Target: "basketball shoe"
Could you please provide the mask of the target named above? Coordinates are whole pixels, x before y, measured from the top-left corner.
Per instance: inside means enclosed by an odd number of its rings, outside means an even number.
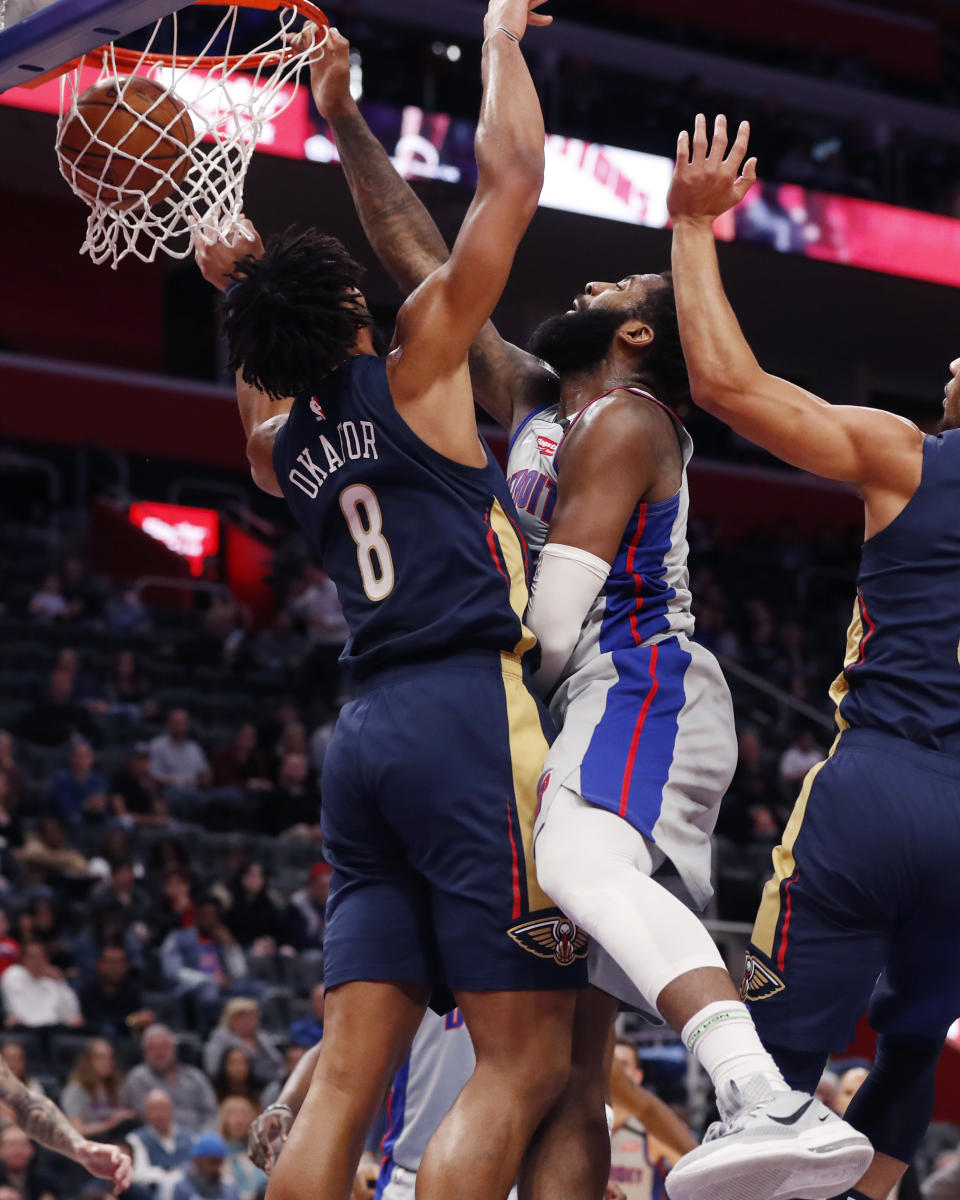
[[[774,1092],[762,1075],[754,1075],[739,1086],[734,1081],[719,1091],[717,1101],[722,1119],[709,1127],[701,1145],[681,1158],[666,1177],[666,1189],[671,1200],[828,1200],[857,1182],[869,1166],[874,1152],[867,1138],[818,1101],[802,1091]]]

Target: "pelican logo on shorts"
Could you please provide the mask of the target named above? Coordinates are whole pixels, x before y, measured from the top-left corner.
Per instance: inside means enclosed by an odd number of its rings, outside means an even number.
[[[319,422],[326,420],[326,415],[316,396],[311,397],[309,406],[311,411]]]
[[[530,921],[507,930],[510,937],[525,950],[540,958],[552,958],[558,965],[567,966],[587,956],[588,936],[567,918],[563,916]]]
[[[541,454],[546,455],[554,455],[557,449],[558,442],[543,435],[538,435],[537,440],[538,448]]]
[[[746,958],[744,977],[740,992],[741,1001],[752,1000],[760,1000],[772,997],[785,989],[785,984],[775,973],[755,956],[748,951]]]

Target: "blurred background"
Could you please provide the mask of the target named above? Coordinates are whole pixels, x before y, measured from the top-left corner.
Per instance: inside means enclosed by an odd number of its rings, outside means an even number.
[[[284,505],[252,487],[216,322],[214,296],[190,260],[96,268],[79,255],[87,211],[59,176],[54,152],[56,88],[0,94],[0,214],[6,232],[0,306],[0,858],[0,898],[14,942],[40,931],[65,978],[82,997],[106,948],[123,946],[142,1008],[163,1013],[197,1063],[217,1012],[180,989],[170,936],[190,927],[211,883],[272,1045],[283,1045],[290,1022],[308,1015],[323,934],[319,772],[337,708],[351,692],[335,661],[346,636],[334,589],[294,532]],[[548,126],[548,183],[495,320],[520,345],[543,317],[566,308],[586,282],[666,269],[670,258],[664,199],[677,132],[701,112],[749,119],[762,182],[720,231],[723,280],[760,363],[833,401],[887,408],[935,429],[950,360],[960,353],[960,13],[951,0],[779,0],[716,5],[705,0],[550,0],[556,25],[525,40]],[[690,570],[700,640],[720,657],[734,693],[741,757],[716,836],[717,895],[708,915],[736,976],[764,877],[802,777],[833,740],[827,686],[841,666],[863,525],[857,496],[784,467],[701,413],[683,412],[699,451],[691,472]],[[369,121],[451,240],[473,189],[472,139],[479,99],[481,0],[358,0],[326,9],[353,46],[353,88]],[[296,223],[329,229],[369,266],[365,290],[378,322],[388,335],[401,297],[368,252],[326,130],[302,91],[255,154],[244,208],[264,235]],[[647,1076],[697,1124],[707,1111],[705,1091],[670,1040],[635,1028]],[[79,1047],[18,1033],[55,1095]],[[960,1079],[949,1059],[937,1116],[960,1121]],[[205,27],[200,10],[185,11],[181,29],[199,46]],[[124,1033],[115,1049],[129,1067],[141,1047]],[[960,1140],[947,1128],[922,1170]],[[245,13],[251,37],[276,18]],[[502,457],[506,439],[490,426],[489,439]],[[848,1053],[870,1057],[866,1034]]]

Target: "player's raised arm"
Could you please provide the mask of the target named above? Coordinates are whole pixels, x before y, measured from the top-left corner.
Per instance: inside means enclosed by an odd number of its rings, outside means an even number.
[[[910,422],[881,410],[832,405],[803,389],[764,371],[753,355],[723,290],[712,229],[714,219],[740,202],[756,179],[756,159],[744,161],[750,128],[743,122],[728,153],[726,119],[718,115],[709,152],[705,117],[698,114],[692,144],[686,131],[679,135],[676,167],[667,202],[673,225],[673,273],[680,332],[694,401],[746,437],[791,464],[825,477],[857,484],[869,502],[872,493],[904,500],[912,494],[920,479],[922,433]]]
[[[491,0],[484,22],[485,40],[482,53],[483,96],[475,143],[478,171],[477,189],[448,261],[432,273],[406,302],[399,313],[395,343],[397,355],[390,379],[397,402],[428,398],[438,384],[437,396],[466,360],[469,347],[490,316],[506,284],[515,250],[536,208],[542,186],[544,159],[544,126],[539,101],[519,43],[529,24],[544,25],[551,19],[533,12],[545,0]]]
[[[394,165],[383,146],[373,134],[350,93],[349,43],[336,29],[329,30],[322,55],[311,62],[311,90],[318,109],[331,129],[359,218],[372,249],[406,297],[436,269],[448,260],[450,251],[428,210]],[[511,429],[530,409],[543,406],[556,394],[556,375],[536,358],[502,338],[489,320],[474,340],[470,352],[471,376],[476,400],[499,424]]]

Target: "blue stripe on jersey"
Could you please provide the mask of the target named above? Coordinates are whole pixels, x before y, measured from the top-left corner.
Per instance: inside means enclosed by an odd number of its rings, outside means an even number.
[[[692,655],[673,637],[656,644],[613,653],[612,658],[618,678],[607,694],[605,710],[586,751],[580,768],[580,792],[586,800],[621,815],[651,840],[662,806],[664,789],[674,757],[679,714],[686,701],[684,677]]]
[[[638,505],[628,523],[605,587],[605,603],[600,635],[601,652],[622,650],[636,646],[652,637],[669,629],[668,608],[677,592],[665,582],[667,567],[665,559],[670,550],[673,528],[678,515],[680,499],[679,494],[667,500]]]
[[[406,1060],[395,1076],[388,1103],[389,1124],[381,1145],[382,1154],[386,1157],[391,1157],[395,1146],[403,1130],[405,1114],[408,1082],[410,1067],[410,1056]]]

